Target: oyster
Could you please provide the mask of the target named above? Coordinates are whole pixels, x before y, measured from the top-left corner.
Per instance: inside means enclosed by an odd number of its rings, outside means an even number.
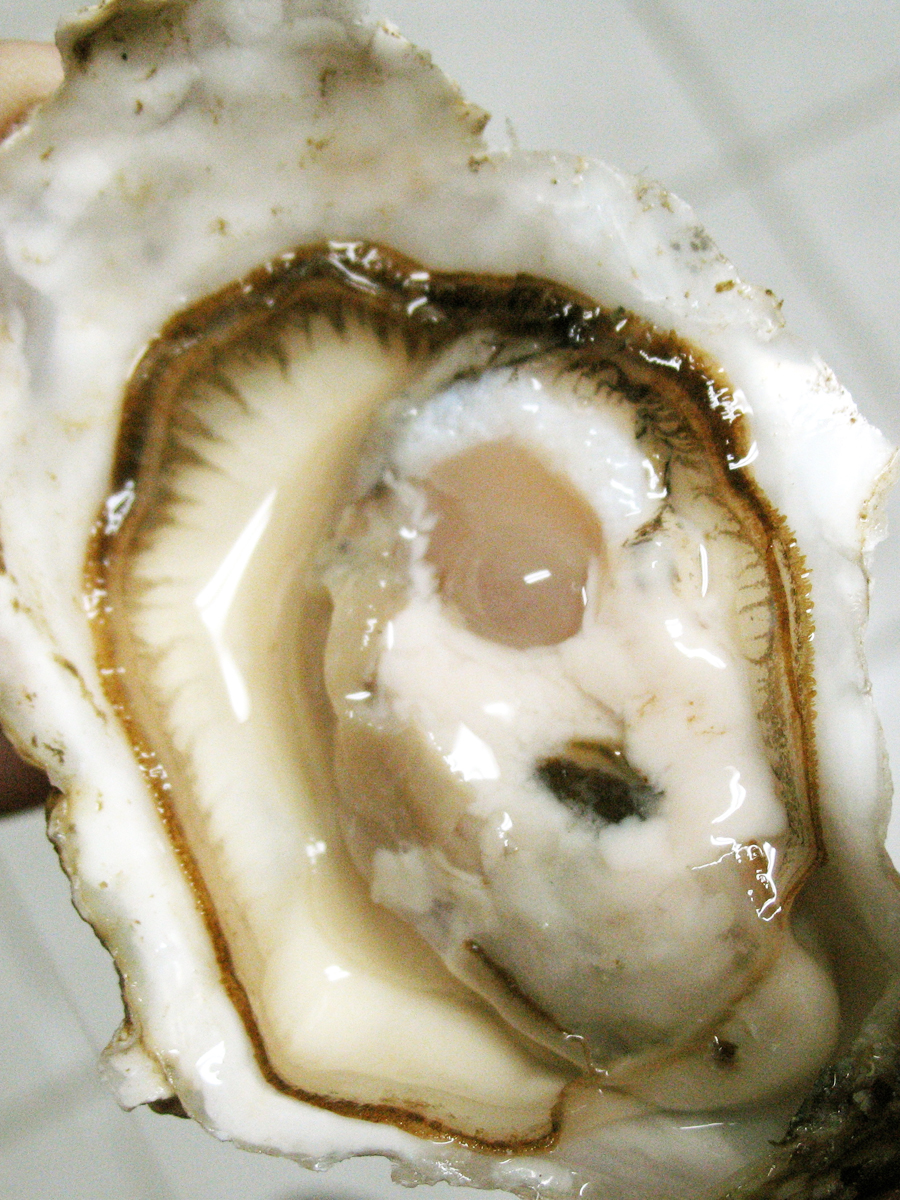
[[[886,777],[858,643],[867,587],[861,560],[879,534],[877,506],[893,457],[824,367],[791,342],[770,299],[741,283],[679,202],[660,189],[578,159],[485,153],[482,116],[393,30],[368,28],[340,3],[194,3],[114,3],[67,26],[64,89],[3,151],[5,464],[0,490],[4,720],[21,746],[44,763],[61,793],[50,822],[80,908],[115,954],[129,1015],[106,1060],[123,1103],[178,1104],[223,1136],[312,1163],[381,1152],[426,1180],[445,1178],[549,1195],[694,1196],[702,1189],[760,1194],[753,1173],[811,1188],[867,1149],[872,1188],[894,1182],[897,1162],[868,1155],[893,1087],[897,890],[881,844]],[[845,1110],[836,1150],[816,1141],[814,1115],[831,1104]],[[784,1150],[769,1153],[797,1110]]]

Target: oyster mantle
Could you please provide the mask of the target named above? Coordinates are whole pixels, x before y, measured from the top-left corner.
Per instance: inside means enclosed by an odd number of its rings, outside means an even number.
[[[108,525],[123,513],[107,496],[122,393],[142,350],[176,313],[300,247],[330,242],[346,255],[359,238],[391,247],[435,272],[532,276],[578,293],[611,312],[621,306],[719,362],[752,427],[755,461],[733,458],[781,513],[809,568],[815,632],[822,836],[831,858],[808,910],[846,905],[859,940],[895,955],[891,931],[865,928],[873,890],[895,914],[893,887],[879,860],[877,833],[863,852],[845,834],[884,788],[850,610],[862,604],[866,583],[857,563],[875,522],[872,499],[891,456],[822,367],[794,349],[768,299],[743,286],[710,247],[658,258],[663,243],[689,244],[690,215],[674,200],[604,168],[541,158],[485,157],[475,113],[400,39],[298,9],[288,26],[263,30],[239,5],[196,4],[177,28],[161,20],[144,25],[125,4],[69,33],[72,69],[62,97],[5,151],[4,223],[8,276],[9,439],[26,443],[3,482],[4,637],[9,643],[9,709],[28,691],[35,715],[7,717],[24,747],[33,735],[65,749],[65,763],[51,772],[67,798],[54,817],[80,904],[119,956],[136,1037],[111,1059],[122,1073],[122,1096],[131,1102],[162,1099],[174,1091],[211,1125],[240,1139],[311,1159],[367,1150],[418,1163],[423,1177],[434,1177],[446,1159],[464,1176],[519,1188],[542,1172],[547,1190],[569,1187],[569,1173],[660,1117],[642,1117],[599,1132],[587,1150],[565,1127],[554,1154],[501,1165],[458,1146],[445,1153],[392,1128],[306,1108],[267,1090],[186,879],[177,872],[153,803],[152,760],[143,776],[121,731],[101,675],[120,665],[94,658],[92,620],[105,597],[83,605],[80,577],[96,514],[105,502]],[[264,45],[290,81],[297,109],[261,152],[278,184],[276,212],[268,191],[254,209],[261,150],[248,133],[263,106],[262,69],[236,86],[221,34],[243,62],[261,62]],[[96,79],[116,80],[121,102],[103,134],[70,126],[76,100],[88,107]],[[723,1135],[714,1132],[683,1154],[681,1189],[692,1187],[693,1156],[712,1159],[721,1178],[741,1161]],[[848,707],[874,747],[868,777],[839,759]],[[223,1107],[220,1083],[242,1070],[243,1114]],[[393,99],[376,129],[361,124],[373,93]],[[844,494],[836,504],[829,455],[840,458]],[[139,305],[130,305],[136,263],[145,264]],[[204,122],[204,158],[198,172],[196,122]],[[187,1041],[178,1043],[173,1032],[195,1010]],[[410,120],[421,112],[420,137],[409,138]],[[212,180],[201,193],[189,182],[200,173]],[[310,131],[298,158],[296,127]],[[836,804],[852,791],[857,813]],[[834,661],[846,668],[840,678],[821,666]],[[668,1147],[657,1171],[673,1171]],[[628,228],[629,239],[617,243],[613,228]],[[848,666],[858,694],[846,694]]]

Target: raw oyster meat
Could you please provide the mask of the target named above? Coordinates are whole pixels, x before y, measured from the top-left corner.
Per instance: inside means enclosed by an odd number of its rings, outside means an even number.
[[[3,149],[5,456],[0,502],[4,718],[20,746],[45,764],[61,793],[50,822],[79,905],[116,956],[129,1016],[106,1059],[123,1103],[178,1104],[223,1136],[313,1162],[382,1152],[425,1180],[452,1178],[521,1192],[693,1196],[703,1189],[757,1194],[756,1174],[812,1187],[873,1146],[893,1083],[897,894],[882,848],[886,776],[858,644],[867,586],[861,560],[879,535],[878,500],[893,458],[825,368],[791,342],[770,299],[741,283],[680,203],[660,189],[583,160],[485,152],[481,115],[392,30],[367,28],[344,4],[114,3],[66,28],[67,80],[59,96]],[[813,1117],[831,1105],[847,1109],[838,1139],[823,1150]],[[894,1181],[889,1160],[875,1166],[878,1187]]]

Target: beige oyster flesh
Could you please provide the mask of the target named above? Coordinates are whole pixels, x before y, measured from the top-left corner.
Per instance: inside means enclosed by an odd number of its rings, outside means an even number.
[[[406,1181],[472,1183],[527,1195],[655,1198],[809,1195],[830,1179],[848,1200],[900,1179],[889,1098],[900,1093],[894,992],[900,949],[897,879],[883,848],[889,782],[861,652],[870,553],[894,456],[821,362],[787,335],[772,297],[742,283],[682,203],[658,187],[582,159],[486,150],[484,120],[419,50],[338,0],[119,2],[93,10],[63,27],[64,86],[0,151],[0,479],[2,720],[59,789],[50,824],[79,908],[116,958],[127,1015],[104,1060],[121,1103],[182,1109],[222,1137],[319,1166],[362,1153],[387,1155]]]

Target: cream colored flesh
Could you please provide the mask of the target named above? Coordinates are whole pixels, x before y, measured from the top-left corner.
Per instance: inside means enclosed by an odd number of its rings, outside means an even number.
[[[653,439],[634,440],[631,408],[616,396],[578,397],[579,379],[522,367],[454,385],[411,418],[385,469],[395,502],[363,500],[340,527],[330,581],[335,606],[327,654],[329,697],[338,716],[337,757],[344,830],[376,900],[414,925],[452,968],[521,1030],[608,1083],[673,1107],[703,1108],[749,1102],[790,1089],[822,1066],[837,1034],[837,1003],[829,976],[796,945],[782,905],[786,819],[763,748],[745,659],[738,643],[738,584],[717,551],[722,527],[691,528],[655,468],[665,456]],[[604,766],[594,792],[554,793],[540,770],[569,771],[610,749],[636,782],[637,809]],[[361,529],[360,545],[345,549],[348,528]]]

